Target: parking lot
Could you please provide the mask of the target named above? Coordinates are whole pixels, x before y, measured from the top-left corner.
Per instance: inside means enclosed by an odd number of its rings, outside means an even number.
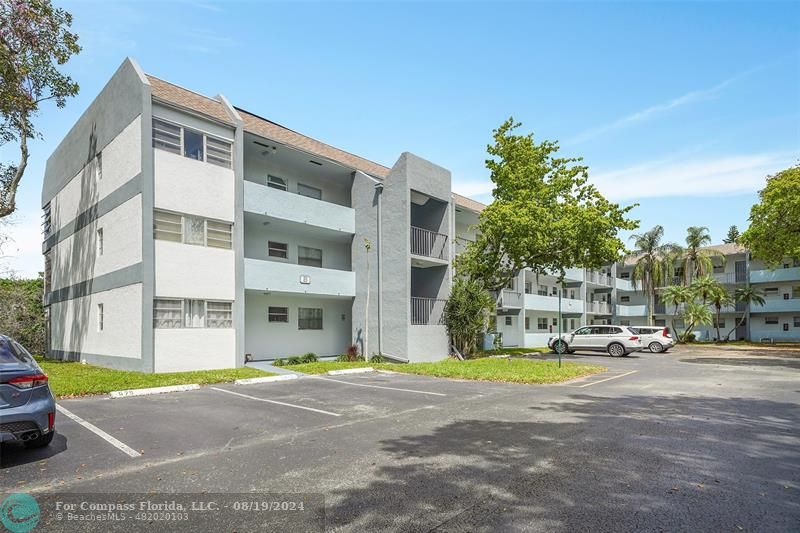
[[[584,529],[710,529],[781,530],[800,520],[800,434],[800,360],[789,353],[764,354],[736,351],[713,351],[683,347],[670,354],[639,353],[626,358],[575,354],[565,358],[603,364],[609,372],[561,384],[536,386],[450,380],[388,373],[311,377],[289,381],[239,386],[228,383],[188,392],[119,399],[93,397],[60,401],[56,438],[47,449],[33,451],[5,446],[2,455],[3,489],[37,492],[311,492],[325,494],[327,526],[357,530],[382,528],[467,530],[514,528],[546,531]]]

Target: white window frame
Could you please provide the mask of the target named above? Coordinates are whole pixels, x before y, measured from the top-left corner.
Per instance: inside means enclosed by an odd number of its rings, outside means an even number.
[[[322,249],[302,245],[298,245],[297,254],[297,264],[304,266],[309,266],[313,268],[322,268],[323,266],[324,253]],[[303,250],[319,251],[319,265],[302,263],[301,260],[310,260],[308,259],[316,260],[316,258],[310,258],[307,256],[301,255],[303,252]]]
[[[266,186],[273,189],[288,192],[289,180],[285,178],[278,176],[267,174]]]
[[[298,307],[298,330],[320,331],[324,329],[324,312],[323,308],[310,308]],[[320,328],[312,327],[301,327],[301,321],[306,320],[316,320],[313,318],[306,318],[304,319],[301,315],[304,310],[312,310],[320,312],[319,322]]]
[[[537,330],[541,331],[545,329],[545,331],[549,329],[549,326],[547,317],[537,317]]]
[[[206,300],[204,308],[204,326],[209,329],[229,329],[233,328],[233,309],[231,301],[219,300]],[[227,325],[211,325],[209,317],[209,309],[215,305],[223,305],[228,307],[228,309],[215,309],[214,312],[229,313],[230,317],[225,319],[221,319],[217,318],[213,319],[215,324],[220,321],[227,322]]]
[[[780,317],[778,316],[766,316],[764,317],[765,325],[778,325],[780,322]]]
[[[179,298],[154,298],[153,303],[153,326],[157,329],[182,329],[184,326],[184,308],[183,299]],[[178,319],[170,318],[158,318],[158,310],[173,312],[178,311]],[[170,326],[159,325],[159,321],[176,321],[177,319],[178,325],[168,325]],[[178,308],[167,308],[166,305],[177,303]],[[164,307],[159,308],[159,301]]]
[[[306,197],[313,199],[322,201],[323,197],[323,193],[322,189],[297,182],[297,194]],[[300,189],[305,189],[309,191],[314,191],[319,193],[319,197],[310,195],[308,194],[304,194]]]
[[[285,243],[277,241],[269,241],[268,239],[267,248],[268,257],[273,258],[287,260],[289,259],[288,252],[289,250],[288,243]],[[284,255],[273,255],[272,251],[284,253]],[[283,248],[275,246],[273,245],[279,245],[283,246]]]
[[[794,316],[793,319],[793,327],[798,328],[800,328],[800,316]]]
[[[185,158],[204,162],[229,169],[233,169],[233,150],[234,140],[215,135],[201,129],[181,124],[159,117],[152,117],[152,130],[157,129],[168,136],[174,136],[176,134],[165,129],[156,127],[158,122],[171,126],[179,129],[178,143],[158,139],[151,133],[153,148],[158,148]],[[186,129],[190,130],[201,135],[202,139],[202,143],[203,155],[202,159],[197,159],[191,158],[185,155],[185,137],[184,133]],[[211,156],[213,160],[209,160],[208,153],[208,139],[220,144],[229,146],[229,155],[228,159],[217,155]],[[155,143],[165,144],[177,149],[177,151],[171,150]],[[214,150],[224,155],[224,150],[215,147]]]
[[[511,326],[513,325],[513,321],[511,316],[505,316],[504,319],[504,325],[507,326]]]

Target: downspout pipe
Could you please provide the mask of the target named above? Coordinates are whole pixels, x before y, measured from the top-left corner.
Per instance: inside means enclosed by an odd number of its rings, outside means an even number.
[[[377,193],[376,231],[377,237],[376,247],[377,263],[376,273],[377,281],[378,313],[378,353],[383,355],[383,337],[382,333],[383,327],[383,303],[382,280],[382,194],[384,186],[383,182],[357,169],[356,172],[374,183],[374,186]]]

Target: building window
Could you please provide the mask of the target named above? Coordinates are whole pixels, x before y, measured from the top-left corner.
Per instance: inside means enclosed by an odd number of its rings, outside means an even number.
[[[629,303],[630,301],[630,296],[621,296],[620,298],[620,302],[623,303]]]
[[[103,228],[98,228],[96,232],[96,236],[97,254],[98,256],[102,256],[104,252],[104,241],[103,239],[104,235]]]
[[[764,291],[764,295],[767,297],[773,297],[778,295],[779,291],[779,289],[775,287],[771,287],[769,288],[765,288]]]
[[[800,316],[794,316],[793,319],[793,326],[797,328],[800,328]]]
[[[165,240],[182,243],[228,249],[232,249],[232,223],[213,221],[199,217],[154,210],[154,239]]]
[[[558,288],[554,286],[553,285],[551,292],[551,296],[556,297],[558,296]]]
[[[525,317],[525,328],[526,330],[530,330],[530,317]]]
[[[206,162],[227,168],[232,168],[232,142],[210,136],[197,131],[174,124],[154,117],[152,130],[153,146],[188,158]]]
[[[182,313],[183,311],[183,301],[179,299],[154,299],[154,328],[179,328],[183,327]]]
[[[231,143],[211,137],[206,137],[206,158],[207,162],[226,168],[231,168],[232,164],[232,148]]]
[[[793,286],[792,289],[792,299],[795,299],[800,298],[800,286]]]
[[[726,327],[724,318],[720,318],[718,322],[716,318],[714,318],[713,321],[713,327],[716,328],[724,328]]]
[[[322,199],[322,192],[320,189],[312,187],[303,184],[297,183],[297,193],[300,195],[320,200]]]
[[[719,274],[720,273],[724,273],[725,271],[725,266],[724,264],[720,265],[714,264],[713,267],[713,273]]]
[[[288,307],[278,307],[268,306],[268,322],[275,322],[288,323]]]
[[[532,283],[530,282],[525,282],[524,286],[524,290],[526,294],[532,294]]]
[[[298,246],[298,264],[322,268],[322,250],[303,246]]]
[[[288,258],[288,245],[285,243],[281,243],[273,241],[268,241],[268,256],[272,257],[276,257],[286,259]]]
[[[206,319],[207,327],[212,328],[231,328],[233,324],[232,321],[232,302],[220,302],[208,301],[206,304]]]
[[[623,279],[630,279],[630,272],[623,272],[620,274],[620,278]]]
[[[552,324],[554,327],[558,325],[558,318],[552,318]]]
[[[548,294],[548,290],[547,286],[543,285],[539,285],[538,287],[537,294],[541,296],[547,296]]]
[[[779,317],[775,316],[768,316],[763,320],[765,320],[765,324],[773,325],[777,325],[779,322]]]
[[[42,221],[43,233],[45,238],[49,236],[51,232],[51,204],[48,202],[43,209]]]
[[[505,317],[504,318],[504,322],[506,326],[512,326],[512,318],[511,316],[507,316]]]
[[[232,225],[229,223],[220,222],[208,220],[206,223],[207,225],[207,246],[228,249],[232,249]]]
[[[184,301],[184,327],[189,328],[205,328],[205,304],[204,300],[188,299]]]
[[[620,325],[623,326],[630,326],[630,320],[620,320]]]
[[[298,308],[298,329],[303,330],[323,330],[323,310],[320,308]]]
[[[547,318],[544,318],[540,317],[538,318],[537,319],[537,329],[540,330],[547,330],[548,328],[548,322]]]
[[[284,191],[288,191],[288,186],[286,180],[282,178],[270,175],[268,175],[267,180],[267,186],[275,189]]]
[[[783,326],[783,331],[789,331],[789,325],[788,323],[784,323]]]
[[[104,304],[100,303],[101,304],[97,304],[97,331],[101,333],[104,329]]]

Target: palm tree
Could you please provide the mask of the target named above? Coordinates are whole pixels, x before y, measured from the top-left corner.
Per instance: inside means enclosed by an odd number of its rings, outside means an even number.
[[[710,273],[713,269],[713,257],[725,257],[722,253],[716,250],[708,249],[703,249],[704,246],[710,245],[712,241],[707,227],[701,226],[692,226],[687,229],[686,248],[683,254],[683,270],[687,286],[692,283],[693,278],[702,276]]]
[[[686,324],[686,328],[681,339],[685,343],[690,333],[696,325],[706,325],[712,323],[712,312],[706,304],[691,302],[687,306],[682,316]]]
[[[662,243],[664,231],[662,226],[658,225],[645,233],[632,235],[630,239],[634,240],[635,250],[632,255],[635,260],[635,266],[631,276],[632,284],[635,290],[639,281],[646,294],[649,326],[653,324],[653,316],[656,287],[661,286],[672,276],[673,264],[670,253],[675,249],[675,245],[668,243]]]
[[[730,336],[744,321],[747,315],[747,308],[754,304],[761,306],[765,304],[765,301],[763,292],[749,285],[748,286],[737,288],[734,293],[734,300],[738,303],[744,303],[745,307],[741,317],[737,321],[732,329],[728,333],[726,336],[726,341],[729,340]]]
[[[720,283],[709,275],[704,276],[694,280],[690,286],[690,288],[698,298],[701,298],[703,305],[706,305],[716,291],[721,288]]]
[[[715,309],[716,321],[715,326],[717,335],[716,338],[717,342],[721,342],[720,327],[719,327],[721,311],[722,307],[733,303],[733,298],[727,290],[722,285],[717,282],[715,282],[717,286],[714,288],[709,296],[709,300]]]
[[[678,337],[678,332],[675,323],[675,319],[677,315],[680,305],[693,301],[695,295],[691,288],[680,285],[667,286],[662,292],[661,297],[665,304],[674,306],[674,308],[671,319],[672,329],[677,339]]]

